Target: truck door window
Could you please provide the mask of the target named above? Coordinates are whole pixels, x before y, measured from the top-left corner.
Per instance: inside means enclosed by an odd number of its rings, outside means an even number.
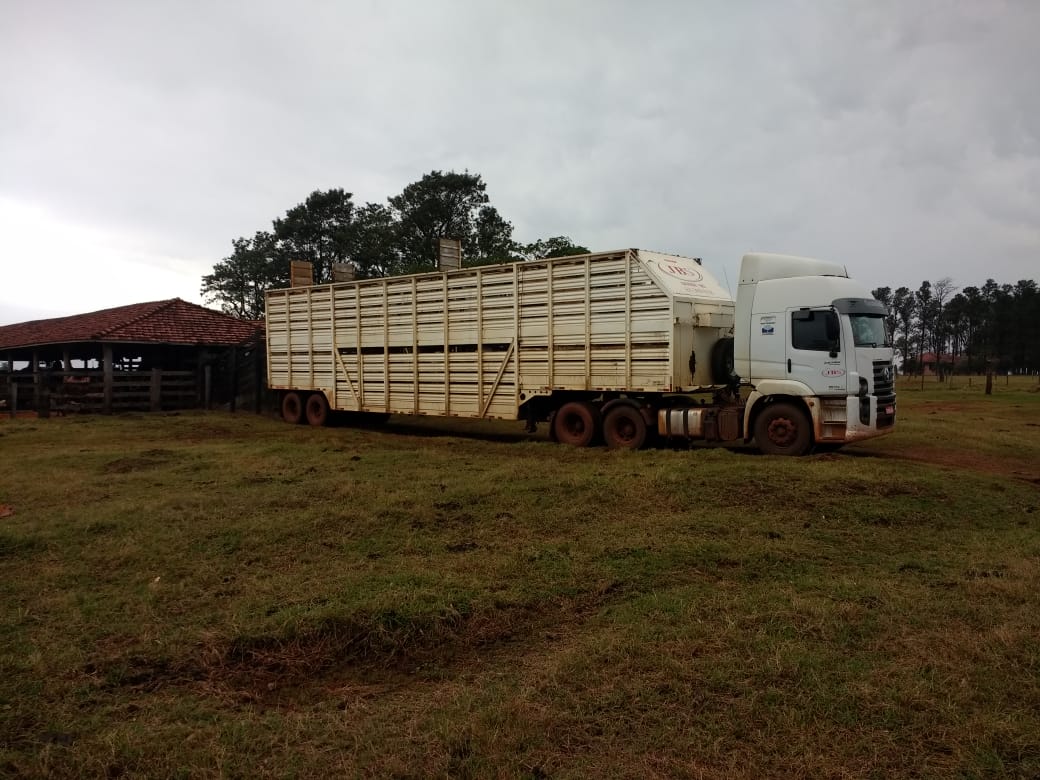
[[[799,310],[792,313],[791,333],[792,347],[799,350],[834,351],[838,350],[838,340],[835,335],[839,332],[839,326],[836,314],[832,311]]]

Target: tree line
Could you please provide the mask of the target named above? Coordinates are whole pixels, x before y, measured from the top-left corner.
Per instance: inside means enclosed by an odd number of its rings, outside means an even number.
[[[513,239],[513,227],[490,202],[482,176],[475,173],[433,170],[382,203],[355,204],[352,193],[341,189],[319,190],[272,222],[272,228],[232,240],[232,253],[214,265],[213,272],[202,277],[201,293],[207,302],[219,304],[224,313],[255,320],[263,316],[265,290],[289,285],[290,261],[310,261],[316,283],[332,282],[334,265],[344,263],[351,265],[357,278],[370,278],[434,270],[437,266],[438,241],[442,238],[461,239],[465,266],[588,253],[588,248],[574,244],[568,236],[555,236],[524,244]]]
[[[1021,280],[1014,284],[999,284],[990,278],[981,286],[967,286],[960,290],[949,276],[935,281],[923,281],[918,289],[881,287],[873,291],[874,296],[889,308],[888,325],[905,374],[923,372],[926,355],[934,361],[933,368],[941,379],[950,373],[983,373],[988,371],[1035,374],[1040,368],[1040,291],[1035,280]]]

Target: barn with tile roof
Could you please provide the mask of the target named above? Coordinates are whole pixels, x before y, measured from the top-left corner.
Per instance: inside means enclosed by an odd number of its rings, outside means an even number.
[[[0,375],[0,396],[10,408],[31,406],[103,411],[122,409],[157,409],[204,405],[227,396],[234,402],[241,358],[256,358],[263,324],[243,320],[176,298],[167,300],[133,304],[83,314],[0,326],[0,359],[8,369]]]

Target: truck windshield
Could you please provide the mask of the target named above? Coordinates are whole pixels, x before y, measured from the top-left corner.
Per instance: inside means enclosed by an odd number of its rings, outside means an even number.
[[[850,318],[856,347],[887,347],[891,346],[884,317],[877,315],[870,315],[852,314]]]

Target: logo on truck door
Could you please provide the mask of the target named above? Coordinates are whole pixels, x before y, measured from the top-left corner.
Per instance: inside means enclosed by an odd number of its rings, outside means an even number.
[[[840,368],[825,368],[821,371],[821,375],[825,377],[832,378],[840,377],[845,375],[845,370]]]

